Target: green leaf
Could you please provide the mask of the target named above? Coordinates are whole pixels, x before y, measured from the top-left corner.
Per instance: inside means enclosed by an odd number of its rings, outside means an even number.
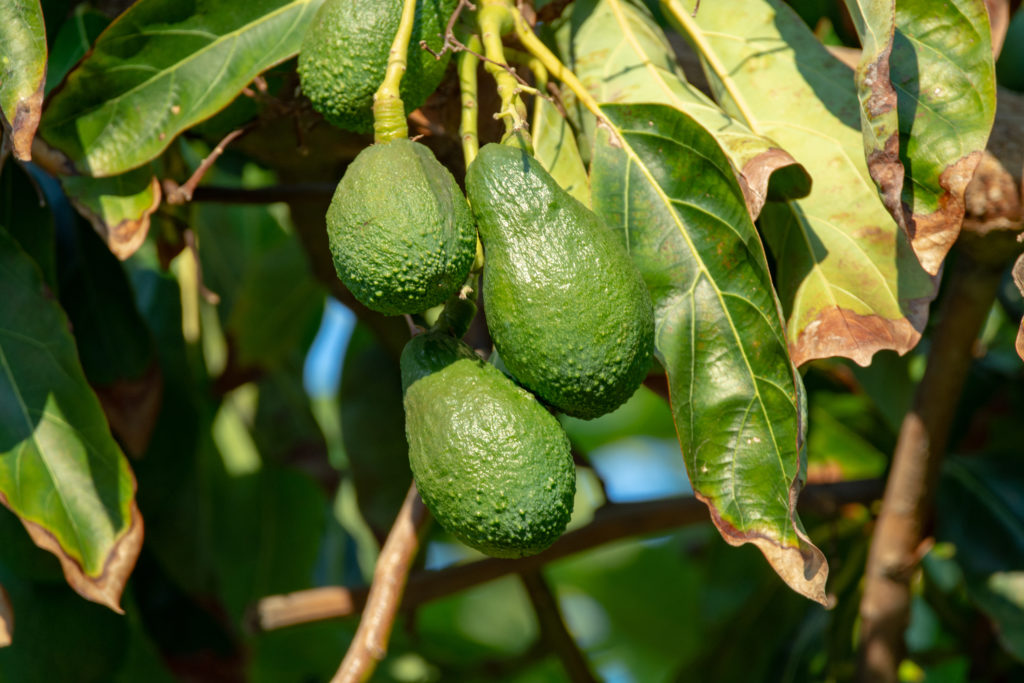
[[[1019,659],[1024,660],[1024,563],[1024,499],[1020,494],[1024,481],[1024,470],[1018,453],[1012,452],[1001,456],[952,457],[945,462],[938,492],[938,539],[953,541],[957,548],[956,561],[963,568],[970,598],[995,622],[998,638],[1005,649]]]
[[[142,521],[134,500],[135,480],[124,456],[111,436],[98,401],[87,385],[64,314],[46,291],[38,269],[5,232],[0,232],[0,299],[6,303],[0,309],[0,395],[7,397],[0,405],[0,500],[19,516],[37,545],[57,555],[69,585],[83,596],[120,612],[118,602],[142,542]]]
[[[0,176],[0,226],[6,227],[9,233],[41,269],[47,286],[54,291],[58,290],[55,256],[54,216],[43,195],[37,179],[30,176],[29,167],[11,163]]]
[[[534,113],[531,128],[535,156],[561,187],[587,207],[591,206],[589,179],[576,142],[574,132],[555,104],[541,96],[534,99]]]
[[[148,233],[151,217],[160,204],[162,196],[160,185],[151,167],[147,166],[120,175],[107,178],[97,178],[81,175],[62,176],[61,181],[67,195],[78,211],[87,218],[115,256],[122,260],[127,259],[140,247]]]
[[[59,262],[61,276],[60,301],[71,323],[82,366],[87,379],[97,394],[112,430],[129,454],[140,457],[146,450],[161,406],[163,378],[150,333],[136,307],[134,296],[121,263],[113,256],[98,236],[84,221],[78,220],[64,236]]]
[[[59,28],[53,41],[48,64],[45,90],[47,94],[59,84],[81,58],[85,55],[96,39],[110,23],[110,18],[85,4],[79,4],[74,10],[72,14]]]
[[[807,538],[793,508],[801,483],[803,385],[789,360],[780,313],[763,249],[729,162],[711,134],[684,113],[663,105],[604,105],[602,109],[615,131],[599,131],[592,171],[595,208],[610,225],[622,230],[634,260],[650,288],[656,311],[655,352],[667,372],[672,407],[686,466],[695,494],[708,504],[715,524],[729,544],[755,543],[782,578],[796,591],[824,604],[827,569],[824,556]]]
[[[715,136],[740,176],[752,215],[758,215],[768,193],[769,181],[777,171],[779,176],[771,182],[773,193],[777,191],[787,196],[803,196],[809,191],[810,180],[806,173],[792,157],[771,139],[754,133],[740,121],[730,116],[701,92],[688,83],[675,61],[674,53],[661,29],[646,10],[621,0],[580,0],[574,4],[571,18],[559,35],[563,57],[595,98],[601,103],[659,103],[672,106],[685,112]]]
[[[31,145],[41,116],[46,69],[47,49],[42,10],[39,0],[0,0],[0,15],[3,19],[0,23],[0,119],[10,132],[14,155],[19,159],[27,161],[31,159]]]
[[[815,183],[808,197],[781,202],[768,202],[759,221],[777,264],[777,287],[787,318],[787,337],[795,364],[818,358],[842,355],[866,366],[875,352],[887,348],[903,353],[917,344],[927,318],[929,303],[936,293],[936,282],[920,267],[908,241],[882,203],[867,171],[859,125],[859,108],[851,71],[830,54],[791,10],[778,0],[723,0],[702,4],[695,20],[678,0],[663,0],[667,11],[689,36],[704,59],[706,74],[720,104],[754,130],[779,142],[809,172]]]
[[[304,31],[322,0],[253,0],[241,3],[226,3],[207,0],[184,4],[175,0],[140,0],[111,24],[95,43],[91,53],[69,74],[62,86],[53,93],[42,119],[41,134],[49,144],[64,153],[79,171],[99,178],[118,174],[139,166],[159,155],[181,131],[207,118],[226,106],[253,78],[266,69],[297,54]]]
[[[927,0],[846,0],[865,48],[857,74],[866,160],[886,206],[908,235],[917,256],[928,273],[935,274],[959,233],[965,210],[964,194],[983,153],[996,112],[995,77],[988,14],[984,0],[955,0],[937,5]]]
[[[218,312],[232,345],[233,361],[241,368],[256,366],[268,369],[279,366],[298,345],[304,348],[312,340],[323,309],[323,290],[310,274],[307,258],[296,238],[287,228],[290,221],[278,211],[259,206],[242,207],[206,203],[195,207],[194,222],[199,238],[199,251],[205,284],[220,297]]]

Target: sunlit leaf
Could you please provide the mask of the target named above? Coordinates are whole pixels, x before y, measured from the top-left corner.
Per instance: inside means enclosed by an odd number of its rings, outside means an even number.
[[[615,131],[599,130],[592,172],[595,208],[611,226],[622,231],[633,258],[652,293],[656,312],[655,353],[667,372],[673,412],[686,466],[695,494],[708,504],[714,522],[729,544],[755,543],[782,578],[797,592],[823,603],[827,570],[824,556],[806,537],[794,508],[801,481],[803,387],[788,357],[781,317],[762,247],[729,162],[710,133],[682,112],[662,105],[604,105],[603,109]]]
[[[142,520],[134,501],[135,480],[124,456],[111,436],[98,401],[87,385],[64,314],[46,291],[37,268],[5,232],[0,232],[0,317],[0,396],[6,397],[0,404],[0,500],[19,516],[36,544],[58,556],[68,583],[84,597],[119,611],[119,599],[142,542]]]
[[[49,144],[64,153],[79,171],[96,177],[116,175],[141,165],[159,155],[180,132],[224,108],[258,73],[296,54],[304,32],[322,0],[253,0],[241,3],[227,3],[205,0],[185,4],[174,0],[141,0],[115,20],[99,38],[90,53],[52,94],[41,123],[41,134]]]
[[[1012,276],[1016,285],[1022,296],[1024,296],[1024,255],[1020,255],[1016,261],[1012,270]],[[1022,320],[1018,333],[1015,346],[1019,356],[1024,360],[1024,320]]]
[[[746,125],[728,114],[688,82],[675,62],[675,56],[661,29],[646,10],[623,0],[582,0],[574,4],[571,17],[559,33],[563,56],[590,92],[602,103],[662,103],[684,111],[714,135],[743,179],[744,189],[753,216],[758,214],[768,194],[770,179],[773,192],[780,192],[784,196],[802,196],[808,192],[810,181],[805,171],[773,140],[755,133]]]
[[[534,112],[530,130],[532,135],[535,156],[558,183],[562,187],[580,202],[589,207],[591,203],[589,180],[576,141],[573,130],[554,103],[539,96],[534,102]]]
[[[787,318],[787,336],[794,361],[799,365],[811,359],[844,355],[865,366],[877,350],[890,349],[903,353],[917,344],[928,315],[928,305],[935,294],[935,282],[922,270],[906,238],[880,200],[865,163],[853,73],[825,49],[792,10],[777,0],[720,0],[702,4],[695,20],[680,0],[665,0],[665,7],[703,56],[709,81],[722,107],[756,131],[777,141],[809,171],[815,183],[808,197],[767,204],[759,221],[777,264],[777,286]]]
[[[984,0],[959,0],[938,4],[927,1],[846,0],[865,49],[856,75],[863,123],[865,155],[871,175],[878,186],[884,204],[910,238],[914,250],[925,269],[934,275],[957,237],[964,214],[964,193],[979,162],[995,116],[995,76],[987,9]]]
[[[28,161],[31,157],[31,145],[41,116],[46,69],[47,49],[42,10],[39,0],[0,0],[0,62],[0,115],[4,128],[9,130],[15,157]]]

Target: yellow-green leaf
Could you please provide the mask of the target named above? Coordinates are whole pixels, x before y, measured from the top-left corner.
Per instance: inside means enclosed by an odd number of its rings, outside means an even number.
[[[790,8],[778,0],[719,0],[702,4],[695,20],[680,0],[663,0],[664,7],[701,52],[710,84],[723,108],[755,131],[779,142],[811,175],[814,184],[808,197],[766,204],[760,223],[777,264],[777,286],[787,318],[787,335],[793,360],[798,364],[817,358],[843,355],[865,366],[877,350],[890,349],[903,353],[917,345],[937,283],[920,267],[908,241],[880,199],[864,160],[858,103],[852,71],[830,54]]]

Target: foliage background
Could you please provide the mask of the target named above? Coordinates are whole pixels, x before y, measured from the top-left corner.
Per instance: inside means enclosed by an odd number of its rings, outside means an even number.
[[[40,277],[68,317],[85,377],[101,398],[138,481],[137,502],[146,524],[144,544],[122,599],[125,616],[84,600],[68,587],[56,557],[35,547],[15,515],[0,511],[0,580],[15,616],[14,643],[0,650],[0,681],[316,681],[329,679],[355,630],[354,618],[260,632],[253,606],[266,596],[318,586],[367,584],[379,545],[409,483],[395,357],[407,335],[404,324],[365,315],[340,288],[323,256],[322,218],[334,181],[367,140],[322,126],[295,91],[294,59],[272,67],[246,95],[233,95],[273,62],[252,64],[199,119],[181,124],[179,137],[145,141],[167,149],[153,163],[135,171],[90,160],[92,176],[112,176],[104,187],[8,160],[0,177],[0,221],[35,261]],[[605,681],[843,680],[853,676],[857,607],[877,491],[855,502],[818,506],[802,515],[810,537],[829,559],[835,608],[828,611],[787,589],[753,547],[730,548],[707,521],[600,545],[543,567],[570,630],[595,672]],[[916,575],[905,680],[1010,681],[1024,674],[1024,476],[1021,459],[1024,371],[1013,344],[1024,306],[1008,275],[985,324],[953,427],[951,450],[937,490],[935,540]],[[565,674],[520,579],[511,575],[402,610],[387,658],[374,681],[562,681]],[[842,359],[816,360],[802,367],[808,400],[807,477],[810,485],[883,477],[930,346],[929,331],[904,357],[882,350],[867,368]],[[602,506],[692,495],[663,386],[654,380],[619,411],[591,422],[563,419],[579,457],[579,491],[572,529],[584,528]],[[127,2],[42,2],[50,57],[45,87],[50,93]],[[462,171],[455,126],[458,100],[450,78],[415,121],[444,163]],[[155,177],[185,180],[224,135],[246,124],[254,128],[227,148],[188,203],[153,207]],[[857,33],[838,2],[798,0],[791,3],[824,44],[855,44]],[[1024,93],[1024,12],[1016,11],[996,70],[1000,85]],[[417,573],[480,559],[433,527]],[[99,226],[135,228],[124,240],[99,237]],[[112,255],[118,243],[138,247],[123,263]],[[658,24],[669,27],[656,3],[647,3]],[[116,428],[118,415],[144,432]],[[150,226],[137,239],[141,214]]]

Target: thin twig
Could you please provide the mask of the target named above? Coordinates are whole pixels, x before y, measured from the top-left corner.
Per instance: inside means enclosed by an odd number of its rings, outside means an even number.
[[[239,137],[250,131],[256,127],[257,122],[252,122],[227,134],[201,163],[197,169],[183,185],[178,186],[170,179],[164,180],[165,199],[170,204],[183,204],[190,201],[199,183],[203,177],[225,150],[226,146]]]
[[[420,534],[430,516],[421,501],[416,487],[412,484],[378,558],[371,587],[366,598],[366,604],[360,624],[338,671],[332,679],[332,683],[354,683],[366,681],[371,677],[378,663],[384,658],[394,621],[408,577],[409,570],[420,546]]]
[[[654,533],[661,533],[685,526],[708,521],[707,507],[689,495],[653,501],[607,505],[596,512],[592,521],[586,526],[566,534],[549,549],[537,555],[515,560],[490,558],[443,569],[417,572],[410,577],[403,602],[403,606],[411,608],[467,589],[513,573],[532,570],[559,559],[620,539]],[[367,588],[323,587],[284,595],[264,597],[256,605],[256,618],[259,629],[270,630],[325,619],[350,616],[359,612],[367,600]],[[869,479],[807,486],[801,493],[798,506],[801,513],[813,513],[834,517],[842,506],[851,503],[869,503],[881,496],[882,480]]]
[[[567,628],[555,597],[539,569],[521,572],[521,579],[526,589],[538,619],[541,639],[556,653],[561,661],[571,683],[596,683],[596,679],[591,671],[587,661]]]
[[[934,334],[925,374],[917,388],[913,405],[902,424],[865,571],[865,587],[860,606],[860,681],[876,683],[894,683],[899,680],[898,670],[906,651],[904,635],[909,622],[912,577],[932,541],[925,535],[931,523],[934,490],[961,392],[974,356],[973,346],[994,299],[1005,267],[1015,254],[1012,235],[993,235],[994,239],[972,232],[966,224],[957,245],[956,256],[948,275],[947,293]]]

